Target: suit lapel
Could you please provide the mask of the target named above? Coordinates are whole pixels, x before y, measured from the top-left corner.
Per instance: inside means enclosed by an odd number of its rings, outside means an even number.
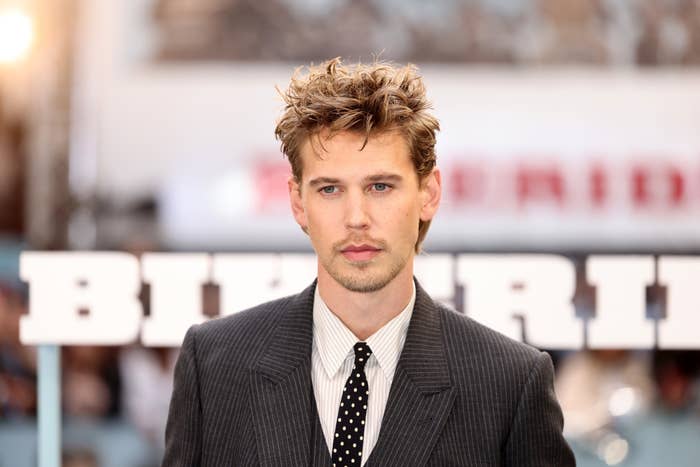
[[[282,465],[310,465],[312,440],[316,415],[311,379],[312,313],[314,284],[292,299],[292,303],[278,326],[266,352],[252,369],[251,387],[252,415],[256,435],[258,454],[262,466]]]
[[[444,346],[439,313],[433,302],[416,281],[416,301],[407,336],[395,373],[385,411],[378,440],[367,462],[366,467],[389,465],[409,465],[416,466],[425,465],[451,411],[455,396],[451,383]]]

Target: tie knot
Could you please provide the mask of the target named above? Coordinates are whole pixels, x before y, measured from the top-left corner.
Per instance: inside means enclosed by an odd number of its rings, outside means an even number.
[[[354,362],[356,369],[364,369],[366,363],[372,353],[372,351],[366,342],[359,342],[354,345],[355,363]]]

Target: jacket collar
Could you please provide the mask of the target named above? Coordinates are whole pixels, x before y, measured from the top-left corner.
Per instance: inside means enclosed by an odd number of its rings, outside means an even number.
[[[387,403],[378,440],[364,467],[371,467],[389,465],[404,465],[421,466],[426,464],[452,410],[456,394],[451,382],[440,313],[438,307],[416,281],[416,303],[403,350],[399,360]]]
[[[445,350],[441,319],[436,305],[431,298],[416,281],[416,300],[404,347],[399,360],[398,367],[402,368],[420,391],[426,394],[439,392],[450,386],[450,380],[449,369]]]
[[[439,315],[436,305],[415,279],[416,295],[414,309],[403,350],[398,363],[421,391],[425,393],[437,392],[449,386],[450,380]],[[313,331],[313,306],[314,294],[317,283],[315,280],[309,287],[291,299],[290,305],[277,328],[267,350],[257,363],[255,369],[273,381],[280,381],[299,365],[303,363],[310,365]]]
[[[279,382],[285,378],[302,363],[310,368],[313,333],[313,318],[312,313],[314,292],[316,285],[316,280],[300,294],[292,297],[288,308],[277,327],[267,349],[255,366],[255,370],[273,382]]]

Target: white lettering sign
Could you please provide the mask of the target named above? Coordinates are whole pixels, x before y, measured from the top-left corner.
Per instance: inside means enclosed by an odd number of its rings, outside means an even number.
[[[54,343],[80,345],[97,343],[107,345],[128,343],[137,340],[143,315],[142,308],[138,295],[141,285],[138,260],[132,255],[114,252],[88,253],[46,253],[31,252],[20,255],[20,277],[30,284],[30,313],[20,320],[20,338],[24,344]]]
[[[660,258],[658,264],[659,283],[667,288],[667,302],[665,319],[659,322],[658,346],[664,348],[700,348],[700,292],[700,258],[668,256]]]
[[[142,343],[148,346],[178,346],[187,330],[192,324],[203,322],[206,318],[202,313],[202,287],[210,278],[210,256],[205,254],[185,254],[145,253],[142,258],[142,280],[150,284],[150,316],[144,320],[142,332]]]
[[[654,260],[652,256],[594,256],[587,260],[587,278],[589,283],[596,287],[596,316],[589,324],[588,344],[592,348],[648,348],[654,344],[654,323],[646,317],[646,287],[654,284]]]
[[[513,339],[524,340],[541,347],[552,348],[580,348],[583,341],[583,331],[582,322],[576,318],[572,302],[575,286],[575,274],[573,265],[563,257],[551,255],[464,255],[459,257],[457,277],[464,286],[464,300],[466,313],[479,322],[502,332]]]
[[[24,252],[20,261],[21,276],[30,286],[29,314],[22,317],[20,331],[24,344],[115,345],[132,343],[140,337],[146,346],[179,346],[188,327],[204,321],[202,289],[206,283],[219,285],[220,315],[229,315],[266,301],[299,292],[314,280],[317,264],[315,256],[308,254],[191,254],[145,253],[140,262],[130,254],[113,252]],[[415,275],[433,298],[456,307],[474,319],[514,339],[548,349],[575,349],[584,346],[584,320],[576,315],[573,301],[576,281],[574,264],[565,257],[554,255],[525,255],[442,254],[419,256],[416,261]],[[653,256],[592,256],[587,261],[586,279],[595,287],[596,301],[595,315],[588,324],[588,346],[592,348],[648,348],[654,345],[654,316],[647,316],[646,290],[656,282]],[[658,320],[658,346],[662,348],[700,348],[700,258],[666,256],[658,260],[658,284],[667,289],[667,305],[664,316]],[[142,281],[150,285],[150,314],[145,318],[139,296]]]

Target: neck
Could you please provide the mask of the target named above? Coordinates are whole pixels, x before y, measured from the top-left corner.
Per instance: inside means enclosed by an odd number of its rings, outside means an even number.
[[[401,313],[410,301],[413,291],[413,265],[409,263],[392,281],[383,288],[377,291],[367,293],[350,291],[337,282],[319,265],[318,276],[318,290],[321,297],[328,307],[360,341],[364,341],[392,319]]]

